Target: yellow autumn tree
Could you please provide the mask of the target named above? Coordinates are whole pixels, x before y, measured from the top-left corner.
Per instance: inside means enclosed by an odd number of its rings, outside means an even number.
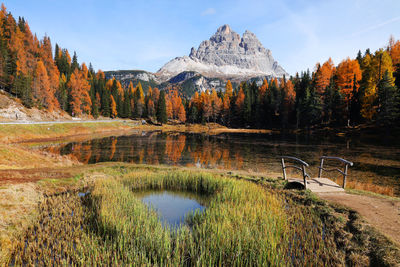
[[[399,40],[395,41],[392,35],[389,41],[389,45],[388,48],[390,56],[391,56],[392,62],[393,65],[396,69],[400,67],[400,42]]]
[[[225,87],[225,95],[226,95],[230,98],[232,97],[233,93],[233,87],[230,80],[228,80]]]
[[[221,99],[219,98],[215,89],[213,87],[210,98],[211,102],[212,114],[214,121],[215,123],[216,121],[216,120],[219,116],[223,108],[223,104]]]
[[[110,96],[110,102],[111,116],[112,118],[116,118],[118,114],[117,115],[116,103],[113,96],[111,94]]]
[[[44,106],[45,107],[50,111],[51,111],[55,108],[54,101],[54,97],[55,96],[50,93],[50,84],[46,69],[42,61],[40,59],[37,63],[32,86],[33,92],[33,96],[36,101],[40,106]]]
[[[91,108],[92,102],[91,104],[91,99],[89,94],[90,86],[89,82],[85,79],[84,74],[76,68],[72,74],[69,81],[67,85],[70,91],[71,97],[70,105],[72,109],[73,115],[79,115],[83,113],[90,114]]]
[[[360,66],[357,60],[353,60],[349,58],[347,58],[340,63],[337,68],[336,73],[337,80],[336,82],[342,93],[345,97],[345,100],[348,104],[352,97],[354,84],[356,84],[356,89],[357,91],[359,86],[358,83],[362,77]]]
[[[331,77],[334,73],[335,69],[334,63],[330,57],[323,65],[318,68],[317,69],[315,76],[315,86],[317,91],[321,96],[325,91],[326,87],[329,85]]]
[[[178,118],[181,122],[185,122],[186,120],[186,112],[182,103],[181,103],[179,107],[178,114]]]

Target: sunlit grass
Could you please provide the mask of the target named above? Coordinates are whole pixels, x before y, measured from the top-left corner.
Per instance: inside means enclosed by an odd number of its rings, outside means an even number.
[[[200,172],[144,169],[136,171],[122,168],[106,168],[102,170],[115,178],[97,180],[93,186],[91,193],[80,199],[76,193],[63,194],[47,198],[39,207],[40,215],[36,224],[31,227],[18,245],[13,255],[13,260],[16,265],[27,264],[51,265],[68,264],[83,266],[100,264],[114,266],[123,264],[144,265],[160,265],[189,266],[198,265],[219,266],[264,265],[285,266],[331,264],[343,264],[345,255],[335,247],[334,234],[325,229],[324,223],[311,208],[300,210],[294,203],[252,182],[226,177],[222,175]],[[134,191],[149,189],[188,191],[208,196],[210,200],[204,212],[191,214],[186,217],[187,224],[176,230],[162,224],[155,211],[151,211],[135,196]]]

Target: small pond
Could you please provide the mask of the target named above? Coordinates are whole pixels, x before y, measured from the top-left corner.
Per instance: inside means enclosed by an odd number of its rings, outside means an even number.
[[[177,228],[184,224],[184,219],[187,214],[191,212],[194,213],[195,211],[202,212],[205,208],[204,204],[204,200],[201,200],[199,196],[193,193],[188,192],[166,191],[146,191],[142,192],[137,192],[135,193],[148,207],[156,210],[159,215],[160,219],[163,224],[167,224],[173,228]]]

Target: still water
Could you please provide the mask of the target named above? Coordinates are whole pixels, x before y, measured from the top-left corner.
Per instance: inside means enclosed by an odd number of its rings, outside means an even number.
[[[198,202],[195,195],[191,193],[187,192],[161,191],[146,191],[144,192],[139,192],[135,193],[148,207],[156,210],[162,223],[167,224],[174,228],[176,228],[183,224],[185,216],[189,213],[201,212],[206,208]]]
[[[143,132],[127,136],[110,137],[48,146],[46,150],[63,155],[68,155],[86,164],[91,164],[99,162],[114,161],[148,164],[160,164],[188,166],[202,168],[214,168],[230,170],[241,170],[262,173],[269,177],[282,177],[279,155],[288,155],[298,157],[311,164],[307,171],[312,177],[318,174],[319,157],[323,155],[330,156],[338,156],[354,162],[354,166],[349,169],[348,187],[372,191],[392,195],[400,196],[400,141],[379,136],[357,136],[349,137],[333,135],[329,136],[254,134],[222,134],[215,136],[211,136],[203,134],[177,133]],[[332,173],[328,173],[329,177],[335,179],[340,184],[341,178]]]

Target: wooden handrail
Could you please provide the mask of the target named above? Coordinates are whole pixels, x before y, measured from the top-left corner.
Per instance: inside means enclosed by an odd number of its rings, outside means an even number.
[[[345,174],[343,171],[337,168],[331,169],[327,169],[319,167],[317,167],[318,169],[323,170],[328,172],[337,171],[343,175]]]
[[[310,166],[304,161],[295,157],[289,156],[281,156],[281,161],[283,174],[283,178],[286,180],[287,180],[286,173],[286,168],[294,168],[299,170],[302,171],[303,178],[305,190],[307,188],[306,179],[307,177],[311,177],[306,173],[306,167]],[[285,166],[285,159],[287,159],[295,161],[301,164],[301,167],[294,165],[289,165]]]
[[[309,167],[309,164],[302,160],[298,158],[290,156],[281,156],[281,158],[289,159],[297,161],[301,163],[301,164],[306,166]]]
[[[319,169],[318,178],[321,178],[322,172],[322,170],[330,172],[331,171],[337,171],[343,175],[343,188],[345,188],[347,175],[348,167],[349,166],[353,166],[353,162],[351,162],[339,157],[326,156],[322,156],[321,158],[320,156],[320,167],[318,167]],[[342,171],[338,168],[332,169],[327,169],[323,168],[324,161],[325,159],[332,160],[336,160],[341,162],[344,163],[344,171]]]
[[[351,162],[339,157],[327,156],[321,156],[321,159],[331,159],[340,161],[351,166],[353,166],[353,162]]]

